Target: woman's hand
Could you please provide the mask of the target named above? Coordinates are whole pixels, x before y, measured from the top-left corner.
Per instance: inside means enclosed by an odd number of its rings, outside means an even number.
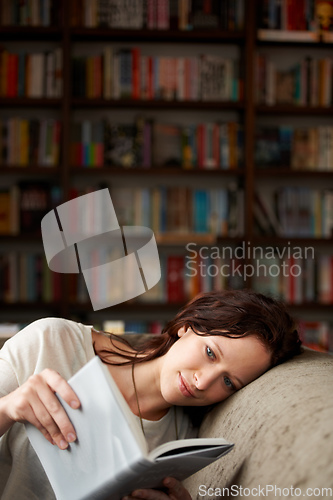
[[[56,391],[72,408],[79,408],[80,402],[73,390],[65,380],[55,371],[49,369],[45,369],[40,373],[32,376],[21,386],[14,391],[0,399],[0,429],[2,434],[16,422],[29,422],[42,432],[45,437],[50,443],[55,444],[61,449],[66,449],[69,443],[75,441],[76,437],[75,431],[64,409],[55,394]]]
[[[148,500],[191,500],[191,497],[189,493],[178,480],[174,479],[176,478],[166,477],[163,482],[166,492],[150,489],[141,489],[133,491],[130,496],[126,496],[123,500],[145,499]]]

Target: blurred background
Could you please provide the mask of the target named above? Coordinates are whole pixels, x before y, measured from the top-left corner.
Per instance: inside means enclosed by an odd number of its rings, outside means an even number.
[[[2,342],[29,321],[46,316],[62,316],[116,332],[158,333],[184,303],[201,291],[251,288],[286,301],[291,312],[297,319],[305,344],[320,350],[333,352],[333,0],[70,0],[0,0],[0,335]],[[120,276],[96,272],[89,295],[82,273],[64,274],[50,271],[45,258],[40,225],[45,214],[67,201],[105,188],[109,190],[120,226],[145,226],[154,230],[161,266],[161,280],[147,292],[123,303],[93,311],[92,300],[119,292],[126,286]],[[89,235],[99,226],[104,208],[88,204],[72,218]],[[92,267],[117,258],[96,245]]]

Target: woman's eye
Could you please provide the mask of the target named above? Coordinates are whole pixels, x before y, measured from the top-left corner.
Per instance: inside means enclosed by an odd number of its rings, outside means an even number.
[[[206,349],[207,356],[211,359],[215,359],[215,355],[213,351],[210,347],[207,346]]]
[[[234,386],[232,382],[229,377],[225,376],[224,377],[224,382],[227,387],[231,389],[234,389]]]

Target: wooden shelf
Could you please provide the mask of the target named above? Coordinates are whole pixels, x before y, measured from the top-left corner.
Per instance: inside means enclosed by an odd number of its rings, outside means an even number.
[[[333,171],[315,170],[298,170],[285,167],[276,167],[274,168],[259,168],[255,169],[255,174],[256,178],[265,177],[281,177],[281,176],[289,178],[293,177],[298,178],[305,178],[312,179],[310,178],[318,179],[325,178],[333,180]]]
[[[252,244],[264,246],[278,246],[285,245],[290,243],[294,246],[319,245],[323,245],[333,249],[333,236],[330,238],[301,237],[295,236],[282,237],[276,236],[259,236],[254,235],[252,240]]]
[[[61,109],[63,103],[62,99],[58,98],[41,98],[19,97],[0,97],[0,106],[4,108],[4,107],[8,108],[12,107],[19,108],[57,108]]]
[[[278,115],[309,116],[324,116],[333,117],[333,107],[314,107],[306,106],[288,105],[284,105],[274,105],[270,106],[264,105],[256,105],[256,113],[264,115],[271,115],[275,116]]]
[[[19,42],[30,41],[48,41],[46,40],[61,42],[63,35],[63,29],[58,27],[50,26],[46,27],[42,26],[0,26],[0,40],[21,41]]]
[[[215,29],[209,30],[193,30],[189,31],[173,30],[154,30],[144,29],[140,30],[120,29],[73,27],[71,30],[71,40],[76,41],[117,41],[135,43],[163,42],[172,43],[191,43],[196,42],[202,44],[222,43],[241,44],[245,43],[245,33],[236,31],[223,31]]]
[[[0,165],[0,176],[5,176],[17,174],[21,175],[36,176],[43,176],[52,177],[59,174],[61,170],[61,166],[56,167],[42,166],[25,166],[7,165],[9,166]]]
[[[140,176],[157,177],[169,175],[183,177],[193,177],[197,176],[206,177],[227,177],[232,176],[241,177],[245,175],[245,169],[200,169],[196,167],[191,169],[187,169],[179,167],[160,167],[156,166],[150,168],[136,167],[129,168],[109,166],[100,167],[76,166],[77,167],[71,167],[70,173],[74,175],[82,175],[93,176],[101,174],[107,176]]]
[[[118,108],[123,109],[128,108],[133,109],[137,108],[142,109],[158,109],[187,110],[193,112],[200,110],[207,111],[217,110],[218,111],[227,110],[244,111],[244,105],[242,102],[216,101],[195,101],[159,100],[149,100],[119,99],[115,100],[78,98],[72,98],[71,105],[75,108],[104,108]]]

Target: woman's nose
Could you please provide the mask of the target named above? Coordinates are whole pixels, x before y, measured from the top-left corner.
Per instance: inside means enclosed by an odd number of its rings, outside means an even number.
[[[206,369],[199,371],[197,371],[194,375],[194,379],[196,388],[199,390],[206,390],[216,381],[218,376],[220,376],[220,374],[215,369],[211,368],[212,369]]]

